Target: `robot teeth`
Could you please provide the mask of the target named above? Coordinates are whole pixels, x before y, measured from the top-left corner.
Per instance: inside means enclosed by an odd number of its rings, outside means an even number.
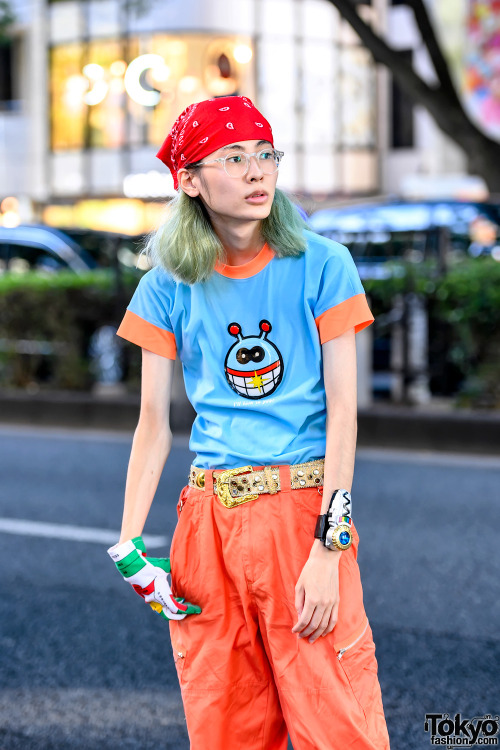
[[[250,398],[257,398],[272,392],[278,384],[281,376],[281,363],[278,362],[274,368],[268,371],[262,376],[256,375],[257,371],[252,371],[247,374],[238,375],[228,372],[227,376],[232,387],[240,394]]]

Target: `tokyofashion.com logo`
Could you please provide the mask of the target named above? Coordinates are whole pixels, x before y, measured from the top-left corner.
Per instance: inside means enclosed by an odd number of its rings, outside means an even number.
[[[481,717],[463,718],[459,712],[453,717],[446,713],[430,713],[425,715],[424,730],[430,734],[430,744],[449,748],[483,746],[498,746],[499,742],[497,735],[500,727],[500,717],[487,714]]]

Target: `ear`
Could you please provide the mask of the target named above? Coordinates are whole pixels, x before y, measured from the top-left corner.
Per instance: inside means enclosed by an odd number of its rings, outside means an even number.
[[[183,168],[178,171],[177,175],[179,186],[187,195],[191,197],[197,197],[200,193],[199,187],[195,183],[199,182],[197,181],[195,173]]]

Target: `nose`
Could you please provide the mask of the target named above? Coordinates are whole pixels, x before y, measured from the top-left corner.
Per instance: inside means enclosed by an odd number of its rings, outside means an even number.
[[[264,174],[255,154],[254,154],[249,157],[249,162],[248,171],[246,176],[249,181],[262,179]]]

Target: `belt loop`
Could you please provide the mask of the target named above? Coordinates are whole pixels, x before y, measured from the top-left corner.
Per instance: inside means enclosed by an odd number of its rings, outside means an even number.
[[[290,465],[280,465],[279,467],[280,479],[280,483],[281,491],[289,491],[291,488],[291,480]]]
[[[205,478],[204,491],[210,495],[214,494],[213,483],[213,470],[209,469],[204,470],[205,474]]]

